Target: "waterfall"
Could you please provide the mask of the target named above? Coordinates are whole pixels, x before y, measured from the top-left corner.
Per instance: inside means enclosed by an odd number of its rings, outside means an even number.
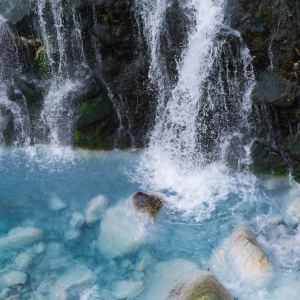
[[[0,88],[0,145],[5,142],[16,146],[21,144],[30,145],[30,139],[28,130],[29,120],[25,98],[19,90],[13,91],[20,96],[19,97],[24,106],[23,110],[19,104],[9,99],[6,92],[8,88],[14,85],[12,75],[10,71],[12,69],[18,70],[20,67],[17,60],[16,61],[17,46],[15,37],[8,26],[6,21],[0,14]],[[12,134],[13,131],[13,137],[7,139],[5,132],[9,130]]]
[[[186,40],[181,46],[181,54],[177,61],[176,75],[172,77],[166,71],[167,67],[166,62],[160,51],[165,45],[162,41],[164,36],[169,35],[166,24],[167,15],[172,7],[172,1],[164,0],[156,0],[150,1],[140,0],[138,7],[142,20],[152,60],[149,77],[158,88],[158,106],[155,126],[150,136],[150,144],[144,155],[140,170],[148,175],[146,186],[156,190],[166,189],[178,196],[185,195],[184,201],[176,200],[176,208],[187,210],[187,206],[191,205],[191,211],[195,211],[195,205],[201,205],[203,214],[209,212],[213,206],[209,199],[212,189],[224,188],[231,184],[229,177],[221,175],[228,172],[226,159],[231,156],[237,163],[246,162],[248,153],[246,144],[237,152],[229,147],[233,144],[244,144],[234,141],[242,138],[247,131],[247,117],[251,107],[250,94],[255,83],[252,65],[252,58],[244,45],[238,32],[230,29],[225,20],[225,1],[219,0],[200,1],[196,0],[188,0],[180,2],[180,9],[188,22],[188,36]],[[195,194],[200,198],[192,205],[189,201],[195,201]],[[210,172],[204,172],[211,163]],[[175,81],[174,85],[170,87],[169,83]]]

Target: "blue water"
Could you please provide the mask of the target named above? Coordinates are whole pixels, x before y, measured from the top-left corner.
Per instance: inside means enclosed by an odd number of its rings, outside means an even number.
[[[96,275],[96,280],[72,292],[72,299],[115,299],[116,282],[125,280],[143,283],[143,290],[133,299],[145,299],[154,288],[151,281],[157,263],[180,258],[194,263],[202,270],[211,269],[213,255],[222,247],[222,243],[241,225],[247,225],[258,236],[258,240],[274,267],[274,276],[267,284],[254,288],[244,282],[234,282],[218,273],[214,273],[230,291],[236,299],[284,299],[297,299],[299,289],[293,282],[299,279],[300,246],[297,225],[293,223],[287,213],[289,203],[300,197],[300,186],[288,178],[280,177],[271,177],[257,178],[250,174],[228,172],[224,175],[228,180],[228,186],[224,185],[224,193],[211,191],[211,202],[193,206],[195,211],[208,207],[213,207],[198,220],[190,211],[192,206],[187,204],[189,210],[176,206],[176,190],[155,190],[165,199],[166,204],[154,223],[147,230],[147,239],[120,256],[109,258],[101,253],[97,245],[102,221],[105,216],[105,210],[101,221],[88,225],[84,225],[80,230],[80,235],[74,239],[66,239],[65,234],[70,228],[70,219],[73,212],[84,212],[90,200],[99,195],[105,196],[108,201],[107,210],[113,210],[115,206],[121,205],[131,195],[139,191],[147,192],[154,188],[147,179],[147,172],[141,172],[141,152],[124,151],[100,152],[77,151],[70,148],[52,148],[43,146],[24,149],[0,149],[0,236],[4,236],[11,230],[18,227],[33,227],[43,231],[44,237],[39,241],[45,249],[38,254],[32,255],[32,262],[21,271],[27,274],[26,284],[22,285],[22,292],[14,288],[9,289],[11,294],[18,293],[21,299],[27,299],[29,294],[32,299],[50,299],[53,286],[75,265],[84,265]],[[0,260],[0,277],[15,268],[16,257],[21,253],[29,253],[37,243],[26,247],[19,247],[3,254]],[[66,207],[56,211],[50,207],[52,198],[59,198]],[[141,271],[137,267],[144,256],[149,260],[147,267]],[[199,179],[197,197],[207,190]],[[277,226],[285,227],[284,235],[278,235]],[[272,216],[280,216],[274,224],[267,219]],[[50,255],[54,245],[59,248],[58,253]],[[206,168],[206,177],[211,176],[212,169]],[[280,287],[284,281],[286,287],[283,292]],[[179,201],[185,201],[180,194]]]

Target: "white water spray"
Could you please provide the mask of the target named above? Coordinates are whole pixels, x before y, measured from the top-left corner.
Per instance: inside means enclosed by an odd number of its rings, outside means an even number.
[[[240,180],[244,181],[245,177],[231,177],[225,161],[222,161],[222,153],[227,151],[224,147],[228,145],[230,137],[237,137],[240,128],[247,127],[247,114],[251,106],[250,94],[255,82],[252,67],[252,59],[242,43],[239,34],[226,26],[224,22],[224,10],[225,2],[221,0],[210,0],[206,1],[192,0],[185,0],[180,6],[190,23],[188,41],[182,52],[177,68],[178,76],[177,85],[169,92],[166,83],[168,79],[159,55],[161,45],[160,38],[167,11],[172,3],[166,0],[150,1],[140,0],[141,14],[152,60],[150,71],[150,78],[157,84],[159,91],[156,124],[150,138],[149,148],[145,152],[140,168],[140,172],[144,173],[146,179],[145,186],[155,190],[167,190],[176,196],[169,197],[170,205],[189,214],[196,215],[197,220],[203,219],[204,215],[212,211],[216,201],[224,199],[232,190],[234,184],[236,189]],[[235,40],[236,50],[236,55],[228,41],[232,36]],[[252,185],[252,179],[248,183]]]

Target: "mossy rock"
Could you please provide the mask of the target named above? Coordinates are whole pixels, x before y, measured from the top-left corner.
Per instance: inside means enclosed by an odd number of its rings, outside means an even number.
[[[97,121],[100,121],[109,114],[113,111],[113,105],[109,99],[105,97],[103,97],[100,102],[100,103],[96,104],[92,104],[89,102],[83,104],[79,109],[79,111],[82,115],[82,116],[79,121],[79,125],[86,126],[93,123]]]
[[[232,300],[234,299],[230,292],[226,290],[226,289],[211,273],[211,275],[207,275],[204,279],[191,285],[191,288],[190,288],[186,291],[183,299],[186,300]]]

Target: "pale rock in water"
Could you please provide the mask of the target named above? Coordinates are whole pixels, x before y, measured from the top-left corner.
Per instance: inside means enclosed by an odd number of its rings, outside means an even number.
[[[25,284],[27,279],[27,275],[25,273],[18,271],[12,271],[4,275],[0,278],[0,286],[5,287],[12,287],[10,286]]]
[[[37,254],[41,254],[44,253],[46,249],[46,245],[42,242],[41,242],[36,245],[34,245],[32,249],[33,253],[39,255]]]
[[[287,214],[291,219],[294,224],[295,225],[296,225],[300,224],[300,200],[295,200],[289,207],[287,211]]]
[[[22,253],[18,255],[15,260],[15,264],[17,269],[25,269],[29,267],[29,266],[32,262],[32,256],[28,253]]]
[[[10,292],[10,289],[8,288],[4,288],[0,293],[0,298],[1,300],[5,299],[9,296]]]
[[[148,250],[144,250],[140,252],[137,257],[137,261],[135,267],[136,270],[140,272],[142,272],[149,266],[153,263],[153,259]]]
[[[109,209],[103,219],[100,227],[99,242],[99,250],[108,258],[113,258],[134,250],[150,239],[150,235],[148,225],[153,223],[156,215],[163,205],[163,201],[159,198],[155,198],[151,203],[152,196],[149,198],[147,194],[138,193],[133,196],[129,197],[124,205],[120,205]]]
[[[151,285],[153,287],[143,299],[148,300],[194,300],[198,299],[217,300],[232,300],[234,299],[230,292],[217,280],[211,272],[203,271],[199,270],[196,264],[182,259],[174,259],[176,260],[158,263],[155,267],[155,272],[152,278]]]
[[[138,295],[143,291],[144,287],[143,281],[120,281],[116,282],[114,291],[113,293],[117,299],[123,299],[130,298],[134,297]]]
[[[31,246],[34,243],[42,239],[43,239],[43,233],[41,230],[31,227],[19,227],[10,231],[7,235],[0,239],[0,251],[6,251],[19,248]]]
[[[76,289],[76,294],[79,294],[85,290],[89,286],[93,285],[97,278],[95,274],[88,268],[84,265],[78,265],[69,270],[68,272],[57,280],[51,292],[50,300],[65,300],[69,299],[68,295],[73,292],[71,291]]]
[[[80,229],[84,224],[85,222],[85,218],[82,214],[78,212],[74,212],[71,217],[70,223],[72,227],[76,229]]]
[[[56,197],[52,197],[50,200],[50,208],[54,211],[58,211],[62,209],[66,208],[66,206],[62,201],[60,198]]]
[[[50,242],[47,246],[46,255],[49,257],[59,257],[59,256],[63,255],[64,250],[64,246],[62,244],[54,242]]]
[[[272,276],[273,266],[268,260],[265,252],[261,249],[255,236],[248,227],[241,227],[228,239],[223,244],[219,250],[213,255],[211,268],[213,272],[220,277],[231,281],[242,280],[254,286],[260,286],[267,283]]]
[[[94,198],[88,203],[85,215],[87,224],[90,224],[99,221],[102,215],[103,215],[103,211],[106,205],[107,205],[107,201],[105,197],[103,196],[98,196]]]
[[[65,240],[73,240],[77,239],[80,235],[81,234],[80,230],[72,228],[72,229],[69,230],[65,232],[64,236]]]

